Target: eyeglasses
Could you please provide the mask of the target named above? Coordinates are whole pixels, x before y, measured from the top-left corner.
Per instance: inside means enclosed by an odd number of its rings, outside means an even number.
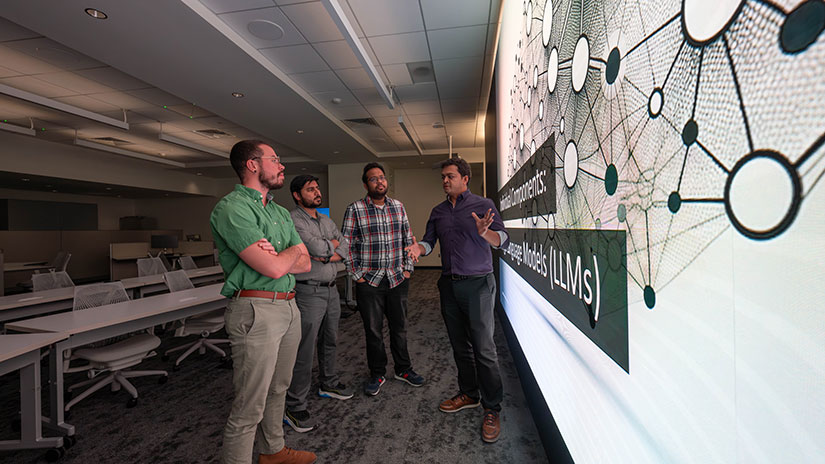
[[[374,176],[367,179],[369,183],[376,183],[379,181],[386,181],[386,177],[382,175],[383,176]]]
[[[280,164],[280,158],[277,156],[274,156],[270,157],[255,157],[251,159],[258,159],[260,160],[269,159],[273,160],[276,163]]]

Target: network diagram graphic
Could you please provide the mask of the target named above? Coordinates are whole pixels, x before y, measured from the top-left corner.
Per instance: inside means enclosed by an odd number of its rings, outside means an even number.
[[[755,242],[776,239],[793,227],[807,196],[825,175],[825,33],[825,2],[821,0],[788,1],[752,0],[605,0],[524,0],[521,35],[515,56],[502,58],[516,61],[509,94],[511,114],[509,122],[508,179],[552,134],[555,138],[557,212],[542,218],[552,228],[627,230],[627,274],[642,293],[648,308],[655,308],[656,292],[668,284],[729,227]]]

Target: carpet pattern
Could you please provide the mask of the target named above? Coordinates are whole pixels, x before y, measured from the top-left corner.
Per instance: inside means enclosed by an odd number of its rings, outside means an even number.
[[[479,438],[483,411],[479,408],[448,415],[437,410],[439,402],[458,393],[456,368],[440,311],[436,283],[440,270],[418,270],[411,281],[408,311],[408,345],[414,369],[426,378],[426,384],[418,389],[389,377],[377,397],[364,396],[362,387],[367,375],[364,332],[358,313],[340,320],[338,366],[342,381],[355,388],[356,397],[345,401],[309,396],[309,410],[321,425],[313,432],[300,434],[285,426],[287,447],[315,451],[319,463],[506,463],[548,462],[526,404],[515,368],[501,330],[497,328],[496,339],[504,386],[504,398],[501,419],[502,433],[498,443],[486,444]],[[202,356],[193,353],[176,372],[158,356],[145,361],[140,369],[167,369],[170,373],[168,384],[158,385],[155,378],[138,378],[133,381],[140,394],[139,403],[134,409],[126,409],[127,393],[99,391],[73,408],[68,421],[76,426],[78,442],[60,462],[69,464],[114,462],[190,464],[218,462],[223,426],[227,417],[232,397],[231,370],[220,364],[217,354],[209,353]],[[16,373],[0,377],[0,430],[0,439],[14,438],[10,420],[17,417],[19,384]],[[44,449],[0,453],[0,463],[18,464],[43,462]],[[168,331],[158,352],[183,343],[186,339],[174,339]],[[83,374],[67,378],[67,384],[84,379]],[[44,411],[47,407],[47,387],[44,380]],[[389,352],[389,342],[385,327],[385,343]],[[393,372],[389,356],[388,372]]]

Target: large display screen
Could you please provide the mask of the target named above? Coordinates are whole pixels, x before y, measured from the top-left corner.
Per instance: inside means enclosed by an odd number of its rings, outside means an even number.
[[[505,0],[496,63],[496,89],[499,201],[512,241],[501,257],[501,302],[531,370],[574,461],[585,463],[825,462],[825,181],[825,5],[824,1],[738,0]]]

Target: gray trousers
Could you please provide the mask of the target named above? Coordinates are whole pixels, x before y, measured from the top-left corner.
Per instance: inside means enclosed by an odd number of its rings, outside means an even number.
[[[336,357],[337,337],[340,315],[340,297],[336,287],[317,286],[298,283],[296,287],[296,298],[301,317],[301,340],[299,345],[291,383],[286,398],[287,409],[291,411],[305,411],[307,407],[307,396],[310,390],[313,360],[317,348],[319,370],[319,381],[322,386],[334,387],[340,381],[336,372]]]
[[[261,454],[274,454],[284,448],[283,419],[285,395],[291,379],[300,337],[300,315],[295,300],[273,300],[261,298],[234,298],[229,301],[226,313],[226,330],[230,339],[233,364],[233,383],[235,395],[224,432],[222,451],[222,462],[226,464],[251,464],[256,428],[261,432],[259,446]]]

